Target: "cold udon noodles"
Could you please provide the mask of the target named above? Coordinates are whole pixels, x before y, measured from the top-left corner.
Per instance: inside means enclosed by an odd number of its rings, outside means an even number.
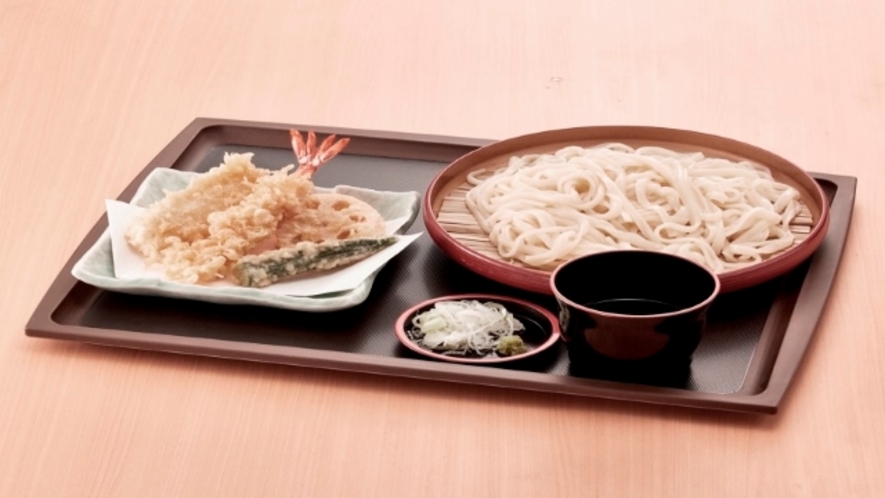
[[[653,250],[682,256],[699,263],[718,273],[744,267],[767,259],[791,247],[795,240],[789,224],[801,210],[800,194],[795,188],[775,180],[767,168],[750,162],[708,157],[699,152],[685,153],[658,147],[631,147],[617,142],[588,148],[569,146],[550,154],[535,154],[512,158],[507,166],[495,172],[473,171],[466,180],[473,186],[466,197],[467,206],[502,258],[542,270],[552,270],[561,263],[580,255],[615,249]]]

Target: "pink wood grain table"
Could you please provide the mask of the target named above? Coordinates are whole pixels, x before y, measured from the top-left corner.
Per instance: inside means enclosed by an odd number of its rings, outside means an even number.
[[[873,497],[885,490],[885,363],[883,267],[885,214],[885,3],[857,0],[849,6],[825,1],[532,1],[222,1],[0,0],[0,240],[0,496],[450,496]],[[104,199],[114,198],[176,134],[199,116],[497,140],[547,129],[602,125],[637,125],[687,129],[741,140],[780,155],[809,171],[858,178],[855,211],[842,262],[813,340],[777,416],[761,416],[137,350],[25,337],[24,325],[64,264],[104,210]]]

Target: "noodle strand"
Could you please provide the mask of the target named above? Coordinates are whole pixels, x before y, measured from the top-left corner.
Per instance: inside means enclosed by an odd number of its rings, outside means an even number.
[[[659,147],[632,148],[624,144],[612,143],[589,148],[569,146],[550,154],[535,154],[511,158],[508,166],[493,173],[479,170],[468,175],[467,180],[473,187],[466,196],[467,206],[502,257],[548,271],[578,255],[614,249],[654,250],[680,255],[704,265],[716,272],[731,270],[761,261],[791,247],[795,239],[788,226],[801,209],[799,192],[788,185],[775,181],[768,169],[752,163],[705,157],[702,153],[683,153]]]

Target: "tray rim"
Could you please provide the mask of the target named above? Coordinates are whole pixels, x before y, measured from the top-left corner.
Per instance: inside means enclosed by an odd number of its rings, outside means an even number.
[[[79,282],[70,273],[71,267],[102,233],[108,221],[104,214],[82,240],[40,301],[26,325],[25,334],[30,337],[70,340],[99,345],[169,352],[362,373],[469,384],[627,401],[762,414],[775,414],[793,380],[814,335],[843,253],[853,211],[857,178],[848,176],[808,172],[814,179],[832,182],[838,188],[830,208],[832,218],[846,223],[831,223],[824,242],[810,261],[808,272],[800,287],[795,306],[802,306],[803,324],[790,319],[798,311],[794,308],[781,339],[757,344],[744,381],[755,375],[765,384],[758,392],[709,393],[602,380],[551,375],[545,373],[436,362],[402,357],[387,357],[327,350],[147,333],[115,329],[101,329],[60,323],[53,318],[60,305]],[[201,137],[229,126],[266,132],[279,131],[281,137],[291,128],[309,128],[319,132],[390,141],[405,146],[395,157],[451,162],[431,156],[445,157],[458,147],[468,151],[494,141],[472,138],[210,118],[200,118],[192,121],[137,175],[117,199],[124,201],[130,199],[138,186],[153,169],[179,162]],[[834,262],[829,266],[820,263],[823,258]],[[351,148],[350,153],[358,156],[360,151]]]

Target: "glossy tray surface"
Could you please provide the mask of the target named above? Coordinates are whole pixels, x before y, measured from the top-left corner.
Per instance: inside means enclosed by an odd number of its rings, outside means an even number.
[[[110,292],[79,282],[70,275],[71,266],[106,228],[106,220],[100,219],[62,270],[34,312],[25,330],[29,336],[82,341],[89,343],[290,364],[295,365],[634,401],[774,414],[808,346],[837,270],[852,213],[856,179],[842,176],[813,174],[830,199],[831,223],[826,239],[810,260],[788,274],[760,286],[722,296],[712,307],[707,331],[688,371],[669,378],[635,379],[587,377],[572,371],[562,344],[526,361],[490,366],[448,364],[421,357],[401,345],[393,331],[397,316],[418,302],[445,295],[469,293],[504,294],[555,309],[553,298],[508,287],[471,272],[445,255],[426,234],[381,270],[366,301],[356,307],[335,313],[311,313],[244,305],[228,305]],[[350,185],[381,190],[424,192],[434,177],[450,162],[488,142],[482,140],[397,134],[357,130],[314,128],[319,132],[353,137],[345,153],[319,171],[314,180],[320,186]],[[127,201],[144,178],[155,167],[170,167],[184,171],[204,171],[220,162],[224,152],[256,152],[255,163],[276,168],[291,162],[287,129],[309,126],[198,119],[178,135],[119,197]],[[426,231],[419,216],[408,233]]]

